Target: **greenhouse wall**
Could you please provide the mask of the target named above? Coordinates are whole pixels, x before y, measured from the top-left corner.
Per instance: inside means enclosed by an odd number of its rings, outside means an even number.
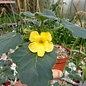
[[[64,5],[64,12],[68,12],[69,9],[69,11],[73,16],[75,12],[73,4],[74,2],[74,4],[77,9],[77,11],[86,11],[86,0],[62,0],[62,1],[67,3],[65,4]],[[54,5],[58,0],[50,0],[53,1]]]

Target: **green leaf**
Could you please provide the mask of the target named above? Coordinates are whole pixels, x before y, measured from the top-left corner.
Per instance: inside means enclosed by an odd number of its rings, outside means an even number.
[[[71,74],[67,75],[69,76],[69,78],[73,79],[73,75]]]
[[[64,27],[65,27],[70,30],[72,31],[74,37],[77,38],[77,37],[86,38],[86,29],[83,28],[75,25],[69,22],[68,21],[63,19],[63,23]]]
[[[43,13],[45,15],[56,17],[55,13],[51,10],[45,9]]]
[[[44,10],[44,12],[43,13],[39,12],[36,12],[35,15],[36,18],[43,21],[47,19],[58,20],[53,11],[49,10]]]
[[[81,81],[82,81],[82,78],[78,75],[74,75],[74,79]]]
[[[55,65],[57,55],[55,54],[55,50],[53,50],[53,51],[49,53],[45,53],[45,54],[42,58],[37,56],[37,54],[35,53],[30,52],[28,48],[28,44],[30,43],[27,43],[23,44],[20,48],[10,55],[10,56],[13,60],[13,62],[17,64],[18,68],[18,72],[19,72],[20,79],[22,82],[23,83],[27,84],[29,86],[47,86],[48,82],[48,81],[52,79],[52,70],[51,72],[53,65],[54,67],[54,63]]]
[[[20,34],[13,32],[9,32],[11,33],[5,34],[0,36],[0,54],[5,53],[9,51],[9,49],[15,49],[15,47],[19,45],[21,42],[21,38]]]
[[[36,12],[35,15],[36,18],[43,21],[47,19],[48,19],[48,17],[42,13],[38,12]]]
[[[33,18],[35,17],[33,13],[29,12],[22,12],[21,15],[24,15],[28,17]]]
[[[1,84],[8,81],[8,76],[7,78],[6,74],[0,74],[0,86],[1,86]]]
[[[67,72],[71,72],[71,68],[70,68],[66,66],[65,69]]]
[[[39,24],[40,23],[36,20],[32,20],[28,19],[28,23],[29,22],[33,24],[38,26]]]
[[[0,60],[0,67],[3,67],[1,68],[0,69],[0,74],[6,70],[7,70],[9,65],[10,65],[10,61],[8,60]]]
[[[7,82],[9,79],[13,79],[12,80],[17,76],[14,76],[14,71],[9,68],[10,64],[11,64],[9,60],[0,60],[0,85],[1,86],[1,83]],[[2,68],[1,69],[1,67],[2,67]]]
[[[83,74],[84,78],[83,76],[83,82],[86,81],[86,67],[82,67]]]

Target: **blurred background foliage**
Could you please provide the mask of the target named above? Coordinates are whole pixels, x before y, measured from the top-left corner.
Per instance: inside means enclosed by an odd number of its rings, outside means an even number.
[[[56,23],[56,25],[54,21],[50,21],[47,26],[47,24],[46,23],[46,27],[51,29],[55,27],[53,25],[55,24],[56,26],[60,26],[62,22],[63,17],[64,18],[68,20],[73,24],[84,28],[81,29],[86,29],[86,12],[82,10],[83,11],[78,11],[78,6],[80,2],[80,1],[75,5],[73,1],[74,0],[71,0],[71,4],[69,8],[65,10],[64,6],[67,5],[67,2],[64,2],[64,0],[59,0],[55,3],[54,4],[54,0],[27,0],[26,7],[23,6],[24,10],[23,11],[19,10],[18,4],[17,7],[15,9],[17,10],[15,11],[11,9],[11,12],[9,12],[5,9],[0,11],[1,12],[0,15],[0,35],[1,35],[6,32],[10,32],[14,30],[15,30],[16,27],[17,31],[21,31],[22,32],[24,28],[28,27],[27,24],[32,25],[33,25],[34,28],[36,24],[30,23],[26,21],[27,19],[27,17],[23,15],[24,16],[19,15],[23,12],[25,12],[29,11],[33,13],[36,12],[42,12],[46,9],[48,9],[54,11],[56,16],[59,20],[60,21]],[[86,66],[86,39],[84,39],[80,37],[77,38],[73,37],[72,32],[67,29],[64,28],[66,27],[60,27],[55,31],[53,31],[54,35],[53,34],[54,41],[53,39],[54,44],[58,44],[63,45],[71,49],[72,53],[72,54],[68,62],[68,63],[70,62],[74,62],[76,65],[77,70],[80,66]],[[73,14],[71,13],[72,11],[70,9],[72,5],[73,7]],[[24,2],[20,2],[20,6],[22,3]],[[3,9],[3,8],[0,8],[1,9]],[[22,6],[21,7],[22,9]]]

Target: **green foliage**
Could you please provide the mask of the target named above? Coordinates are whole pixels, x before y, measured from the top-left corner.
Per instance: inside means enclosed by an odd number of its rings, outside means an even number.
[[[65,69],[69,73],[68,76],[71,80],[74,80],[75,79],[76,80],[82,81],[82,78],[81,75],[78,73],[78,70],[74,71],[72,67],[70,68],[68,66],[65,67]],[[72,68],[72,69],[71,68]]]
[[[19,19],[18,15],[15,15],[14,17],[14,13],[8,13],[4,12],[2,16],[1,18],[0,16],[0,25],[2,25],[8,23],[13,23],[19,20],[20,18]]]
[[[47,19],[51,19],[56,20],[57,19],[54,12],[50,10],[47,10],[47,9],[42,12],[44,13],[36,12],[35,14],[36,18],[42,21]]]
[[[15,52],[8,56],[12,58],[13,62],[15,62],[17,65],[17,70],[19,75],[19,79],[24,83],[30,86],[45,86],[49,85],[50,86],[49,81],[50,80],[52,79],[52,68],[54,65],[56,61],[56,57],[55,50],[54,50],[50,53],[45,53],[45,55],[41,58],[38,57],[36,53],[34,53],[30,52],[28,48],[29,40],[29,35],[31,31],[35,30],[39,32],[46,31],[48,31],[52,33],[53,39],[54,44],[59,44],[63,45],[68,46],[73,50],[75,47],[77,50],[77,46],[82,45],[84,42],[84,46],[86,46],[85,40],[86,36],[86,30],[71,23],[66,20],[63,19],[62,22],[60,18],[57,18],[54,12],[50,10],[44,10],[42,14],[42,12],[37,12],[33,13],[29,12],[24,12],[20,15],[21,19],[22,19],[20,24],[16,27],[15,32],[13,32],[6,34],[0,36],[0,54],[8,52],[10,48],[15,49]],[[75,71],[70,72],[72,71],[70,69],[66,68],[70,73],[69,77],[73,79],[74,78],[81,80],[81,78],[77,75],[75,75]],[[29,34],[24,34],[23,32],[24,28],[28,28],[29,32]],[[78,59],[74,61],[76,61],[80,61],[79,57]],[[81,38],[79,39],[75,39],[78,37],[80,37]],[[22,38],[25,41],[23,42],[22,43]],[[8,78],[5,78],[7,79],[3,81],[7,81]],[[17,48],[16,50],[16,46],[18,46],[18,50]],[[82,38],[84,38],[84,40],[81,39]],[[6,76],[4,75],[3,75],[4,77]],[[24,18],[24,23],[23,21]],[[8,72],[10,73],[9,70]],[[86,78],[85,76],[84,79]],[[28,43],[25,43],[26,42]],[[86,49],[85,50],[86,52]],[[78,63],[76,62],[78,64],[79,62]]]
[[[0,60],[0,85],[3,83],[9,81],[7,80],[12,80],[17,76],[14,76],[14,71],[9,68],[11,64],[12,63],[8,60]]]
[[[23,15],[24,15],[30,18],[34,18],[38,20],[45,21],[43,20],[49,19],[56,20],[57,18],[54,12],[50,10],[45,9],[43,12],[35,12],[34,14],[30,12],[24,12],[20,14]]]
[[[17,65],[18,67],[18,71],[20,79],[23,83],[25,83],[29,86],[47,86],[48,82],[48,81],[52,79],[52,71],[51,71],[54,64],[55,64],[56,58],[57,57],[54,52],[56,51],[54,49],[53,51],[49,53],[45,53],[45,55],[41,58],[36,55],[38,54],[35,54],[29,51],[28,46],[29,43],[26,43],[24,44],[20,47],[12,54],[10,56]]]
[[[17,33],[13,32],[9,32],[11,33],[5,34],[0,36],[0,54],[5,53],[6,53],[10,50],[8,49],[15,49],[17,45],[18,46],[21,42],[21,35]]]
[[[71,23],[66,20],[63,20],[63,23],[64,27],[65,27],[70,30],[72,31],[74,37],[77,38],[75,37],[80,37],[85,39],[86,37],[86,29],[83,28],[75,25]]]
[[[83,82],[86,81],[86,67],[84,66],[82,67],[83,75]]]

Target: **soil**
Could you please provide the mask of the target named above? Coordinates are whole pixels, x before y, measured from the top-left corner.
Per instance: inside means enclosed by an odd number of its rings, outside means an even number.
[[[55,45],[57,56],[57,58],[64,58],[69,56],[69,53],[66,49],[66,48],[59,45]]]

